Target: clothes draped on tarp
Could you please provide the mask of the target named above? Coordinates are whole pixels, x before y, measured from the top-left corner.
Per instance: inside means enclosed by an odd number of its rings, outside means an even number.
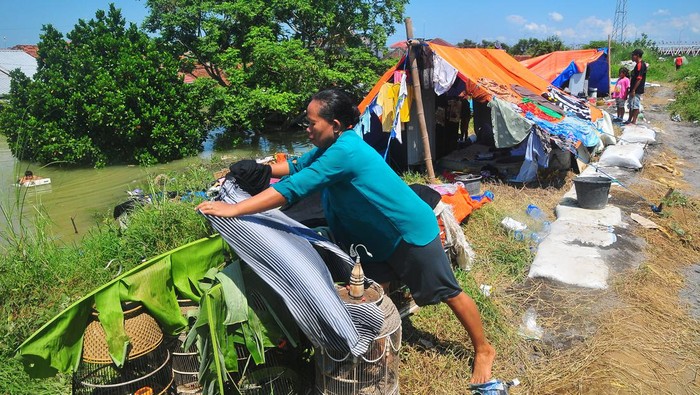
[[[383,313],[375,304],[345,304],[338,298],[334,285],[334,280],[347,281],[354,263],[351,258],[338,247],[303,225],[291,219],[277,209],[258,214],[229,218],[206,215],[207,219],[242,260],[280,295],[301,329],[315,346],[320,346],[357,356],[366,352],[369,345],[378,334],[383,322]],[[233,181],[227,180],[222,187],[219,199],[229,203],[237,203],[251,197]]]
[[[518,144],[526,138],[534,122],[532,122],[522,116],[512,108],[511,103],[494,96],[488,105],[491,110],[491,122],[493,126],[494,141],[497,148],[504,148],[511,147]]]
[[[524,103],[524,99],[528,99],[536,103],[541,106],[543,106],[560,115],[565,115],[565,111],[553,103],[549,101],[544,97],[533,92],[521,86],[516,84],[512,84],[511,87],[518,95],[522,96]]]
[[[591,111],[585,100],[581,100],[566,94],[553,87],[549,87],[548,92],[544,92],[549,100],[564,110],[568,114],[572,114],[581,119],[587,120],[591,120]]]
[[[525,116],[553,136],[562,136],[567,140],[575,142],[579,141],[587,147],[596,147],[600,142],[600,137],[597,128],[591,121],[587,121],[576,117],[570,116],[566,117],[558,123],[553,123],[537,118],[530,113]]]

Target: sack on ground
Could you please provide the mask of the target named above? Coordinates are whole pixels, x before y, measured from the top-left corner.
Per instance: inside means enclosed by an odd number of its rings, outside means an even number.
[[[643,145],[637,144],[628,144],[626,145],[616,145],[607,147],[603,153],[598,163],[599,166],[608,167],[620,167],[638,169],[642,167],[642,159],[644,155],[644,150]]]

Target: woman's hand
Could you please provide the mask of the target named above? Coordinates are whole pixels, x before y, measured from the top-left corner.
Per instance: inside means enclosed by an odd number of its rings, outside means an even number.
[[[198,210],[203,214],[212,215],[222,217],[235,217],[239,215],[236,204],[230,204],[225,202],[219,201],[206,201],[199,204],[195,209]]]

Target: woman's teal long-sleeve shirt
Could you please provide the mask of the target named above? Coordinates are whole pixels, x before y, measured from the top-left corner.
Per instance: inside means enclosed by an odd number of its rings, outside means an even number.
[[[432,241],[439,233],[436,219],[430,207],[415,193],[406,184],[384,161],[380,155],[351,129],[340,135],[332,145],[325,149],[314,148],[294,162],[289,161],[290,176],[271,186],[291,203],[322,189],[322,202],[327,221],[336,238],[348,247],[352,244],[364,244],[373,257],[369,258],[361,250],[363,261],[385,261],[394,251],[401,240],[421,247]]]

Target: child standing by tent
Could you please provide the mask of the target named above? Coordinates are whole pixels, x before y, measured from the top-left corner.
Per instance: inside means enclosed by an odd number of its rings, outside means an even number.
[[[627,100],[628,90],[630,86],[629,73],[628,69],[622,66],[619,70],[619,77],[612,95],[616,102],[617,114],[616,120],[622,121],[625,111],[625,104]]]

